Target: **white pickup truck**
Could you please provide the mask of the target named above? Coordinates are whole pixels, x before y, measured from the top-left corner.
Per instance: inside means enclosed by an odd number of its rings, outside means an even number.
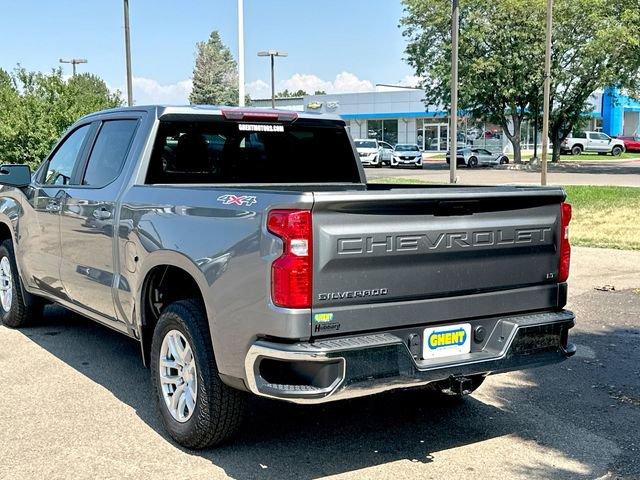
[[[615,139],[603,133],[599,132],[589,131],[571,134],[568,138],[563,141],[561,145],[561,152],[566,153],[570,153],[573,155],[579,155],[583,152],[595,152],[601,154],[610,154],[614,156],[620,156],[625,150],[625,143],[621,140]]]

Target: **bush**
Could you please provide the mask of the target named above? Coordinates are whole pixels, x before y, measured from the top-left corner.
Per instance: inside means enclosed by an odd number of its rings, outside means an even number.
[[[0,163],[12,163],[27,164],[34,168],[47,156],[54,144],[66,129],[80,117],[94,111],[121,106],[122,100],[119,92],[111,93],[103,80],[96,76],[88,73],[77,75],[65,81],[59,68],[50,73],[30,72],[19,66],[14,72],[10,73],[0,69]]]

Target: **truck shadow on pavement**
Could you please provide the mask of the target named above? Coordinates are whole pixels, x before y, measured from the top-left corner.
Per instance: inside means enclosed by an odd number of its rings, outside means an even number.
[[[433,454],[505,436],[514,436],[538,448],[549,449],[584,466],[589,473],[585,478],[595,478],[606,464],[605,458],[615,456],[615,448],[589,429],[588,421],[582,426],[571,426],[573,421],[579,423],[582,413],[566,402],[568,395],[583,388],[579,383],[590,383],[591,379],[575,379],[569,363],[515,374],[525,383],[498,382],[493,391],[498,400],[485,401],[472,397],[457,401],[418,390],[389,392],[377,396],[317,406],[301,406],[252,397],[242,432],[231,442],[213,450],[187,453],[205,458],[234,478],[287,478],[308,479],[343,473],[403,460],[422,463],[434,462]],[[85,376],[109,390],[119,400],[132,407],[144,422],[170,442],[158,419],[150,386],[149,371],[142,366],[138,343],[58,307],[48,307],[44,320],[39,324],[22,332],[31,340]],[[560,466],[542,465],[521,472],[527,478],[583,478],[574,470],[563,470]],[[470,477],[484,474],[483,462],[467,462],[465,453],[457,462],[456,470]],[[572,339],[579,344],[590,343],[589,335],[579,334]],[[485,460],[494,464],[500,463],[500,451]],[[600,451],[603,456],[598,460],[592,456],[592,451]],[[443,465],[433,471],[436,479]],[[603,402],[612,401],[605,392]],[[529,388],[532,383],[542,388]]]

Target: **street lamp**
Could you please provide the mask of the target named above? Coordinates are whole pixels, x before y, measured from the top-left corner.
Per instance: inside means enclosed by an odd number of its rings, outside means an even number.
[[[245,106],[245,76],[244,53],[244,25],[243,0],[237,0],[238,30],[238,93],[239,91],[238,105],[241,107]]]
[[[548,146],[550,106],[551,55],[552,45],[552,33],[553,11],[553,0],[547,0],[547,6],[545,50],[544,82],[543,97],[543,123],[541,165],[541,185],[547,185],[547,166]]]
[[[267,51],[261,51],[256,54],[260,57],[270,57],[271,73],[271,90],[272,108],[275,109],[275,86],[274,63],[274,57],[286,57],[289,55],[285,52],[274,50],[269,50]]]
[[[67,60],[60,58],[58,62],[62,63],[72,64],[73,77],[74,76],[76,75],[76,65],[88,63],[87,59],[72,58],[72,59]]]
[[[459,22],[459,5],[458,0],[452,0],[452,7],[451,30],[452,49],[451,58],[451,83],[450,87],[451,91],[450,141],[450,183],[457,183],[456,173],[457,163],[457,131],[458,85],[458,44]]]
[[[124,14],[124,29],[126,73],[127,89],[127,100],[128,106],[133,106],[132,80],[131,58],[130,39],[129,14],[129,0],[123,0]]]

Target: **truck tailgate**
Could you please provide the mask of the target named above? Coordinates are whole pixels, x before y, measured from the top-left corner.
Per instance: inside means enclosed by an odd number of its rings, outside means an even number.
[[[566,196],[561,188],[513,187],[425,187],[362,192],[318,193],[314,195],[313,220],[314,252],[312,336],[318,336],[404,326],[409,324],[434,322],[505,312],[551,308],[557,303],[557,276],[559,255],[560,205]],[[316,320],[327,325],[317,325]]]

